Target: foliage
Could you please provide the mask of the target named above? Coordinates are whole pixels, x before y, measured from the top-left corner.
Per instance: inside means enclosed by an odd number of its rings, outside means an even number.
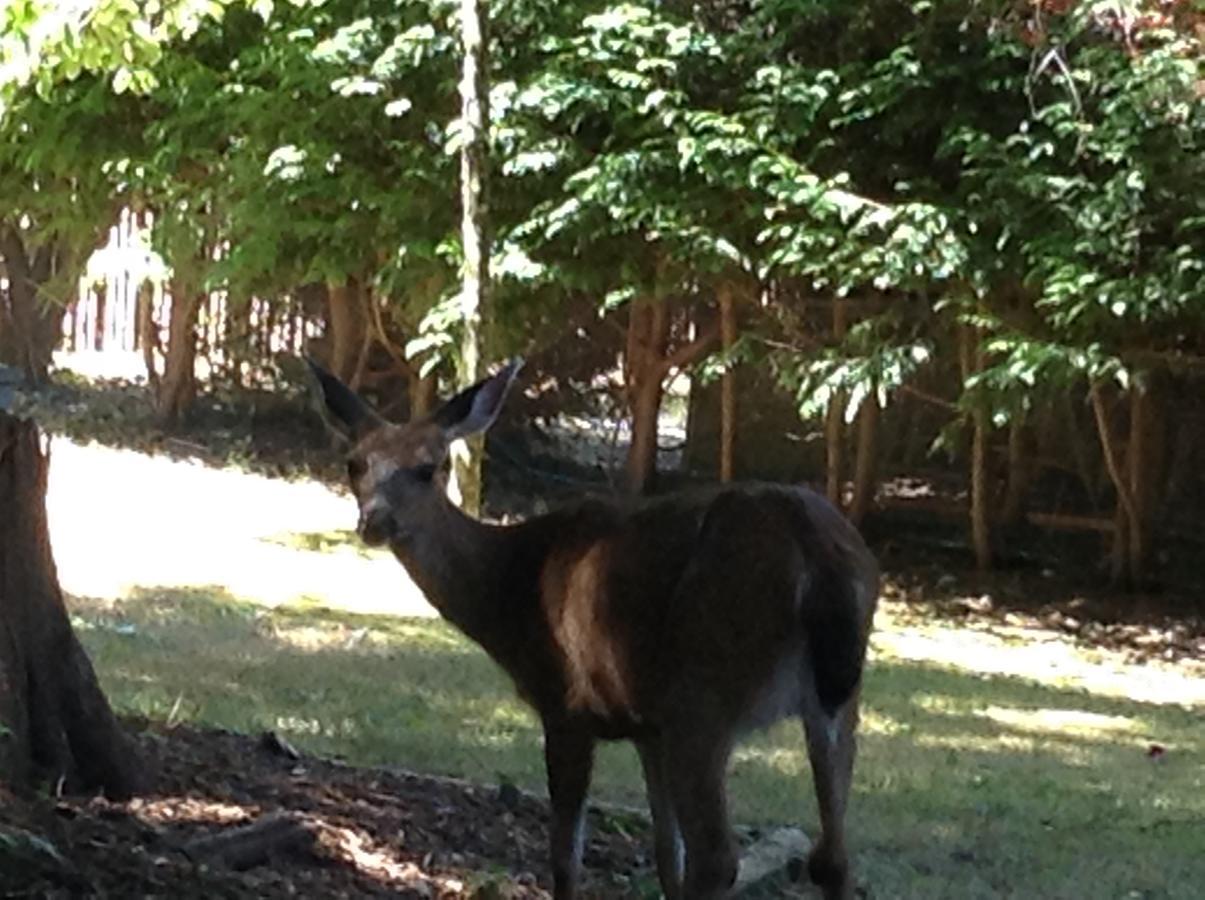
[[[1205,359],[1205,96],[1200,5],[1182,0],[994,2],[959,0],[616,2],[609,0],[503,0],[491,8],[494,318],[502,351],[545,346],[561,337],[585,302],[607,317],[636,297],[711,302],[719,283],[739,279],[766,300],[743,324],[742,360],[775,368],[807,417],[845,396],[849,418],[867,396],[881,404],[934,361],[948,363],[957,327],[972,326],[979,365],[953,391],[954,418],[984,408],[998,425],[1102,378],[1126,385],[1152,371],[1199,372]],[[176,270],[240,300],[285,296],[317,283],[366,283],[406,352],[430,372],[458,336],[458,20],[452,0],[290,0],[286,2],[99,0],[75,6],[23,0],[1,14],[0,187],[9,203],[0,214],[33,247],[58,241],[82,258],[124,203],[154,211],[155,243]],[[839,342],[814,337],[806,297],[862,299],[874,310]],[[44,295],[65,295],[74,277],[66,266]]]

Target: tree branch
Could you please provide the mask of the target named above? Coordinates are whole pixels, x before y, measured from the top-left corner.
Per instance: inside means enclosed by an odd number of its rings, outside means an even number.
[[[720,336],[720,323],[716,321],[709,325],[690,343],[680,346],[672,353],[663,358],[660,369],[662,377],[667,376],[671,370],[676,368],[681,369],[697,361],[709,352],[712,346]]]

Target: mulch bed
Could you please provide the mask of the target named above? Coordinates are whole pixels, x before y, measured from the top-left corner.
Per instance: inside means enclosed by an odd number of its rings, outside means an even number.
[[[270,734],[259,737],[142,723],[135,725],[148,765],[154,767],[155,793],[120,804],[99,797],[19,799],[0,792],[0,897],[157,897],[188,898],[259,897],[548,898],[547,803],[508,786],[489,787],[389,770],[357,768],[299,754]],[[653,881],[645,823],[638,817],[592,810],[586,851],[587,897],[624,897],[642,894]]]

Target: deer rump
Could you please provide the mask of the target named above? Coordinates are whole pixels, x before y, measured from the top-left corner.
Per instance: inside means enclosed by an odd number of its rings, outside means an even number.
[[[499,581],[502,593],[493,609],[498,619],[482,629],[466,628],[511,675],[521,695],[543,715],[577,721],[602,739],[642,739],[679,717],[704,713],[741,731],[763,727],[783,717],[821,711],[831,717],[858,689],[877,587],[876,565],[856,531],[825,499],[806,489],[767,485],[744,485],[680,494],[629,507],[597,501],[528,521],[516,543],[530,548]]]

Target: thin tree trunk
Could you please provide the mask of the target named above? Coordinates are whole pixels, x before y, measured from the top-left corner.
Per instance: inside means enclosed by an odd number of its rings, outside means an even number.
[[[1145,373],[1133,380],[1130,391],[1130,435],[1127,453],[1129,483],[1133,504],[1133,517],[1129,524],[1127,547],[1130,579],[1136,587],[1141,587],[1148,579],[1158,487],[1163,482],[1165,430],[1157,381],[1153,375]]]
[[[1024,517],[1031,472],[1026,421],[1022,413],[1017,413],[1010,423],[1008,439],[1008,481],[1000,519],[1002,524],[1010,526],[1018,524]]]
[[[977,403],[971,414],[972,428],[970,502],[970,523],[977,568],[981,571],[991,570],[992,565],[991,531],[989,510],[990,490],[988,482],[988,462],[989,424],[986,412]],[[968,326],[960,328],[960,357],[964,383],[974,374],[981,371],[983,362],[977,332]]]
[[[670,350],[671,314],[668,301],[645,297],[635,300],[630,304],[624,364],[625,392],[632,417],[631,430],[632,437],[624,467],[623,488],[629,494],[640,494],[652,490],[656,479],[659,411],[666,378],[676,369],[681,369],[695,362],[709,352],[719,336],[719,322],[700,330],[691,341]]]
[[[721,345],[726,357],[725,367],[721,380],[721,424],[719,474],[721,483],[731,482],[734,477],[736,432],[736,391],[734,363],[729,357],[737,340],[737,320],[735,311],[732,285],[725,282],[720,285],[717,292],[720,315]]]
[[[625,387],[632,416],[630,444],[624,467],[624,489],[630,494],[641,494],[651,489],[655,480],[658,439],[658,421],[665,371],[664,362],[668,345],[670,320],[665,302],[641,297],[630,306],[625,361]]]
[[[1113,538],[1111,574],[1114,583],[1130,585],[1133,574],[1130,569],[1130,532],[1136,520],[1136,506],[1131,490],[1124,461],[1114,433],[1100,382],[1093,382],[1090,387],[1090,396],[1107,471],[1113,483],[1117,497]]]
[[[367,327],[359,294],[360,286],[356,279],[349,278],[341,282],[333,282],[328,285],[328,321],[332,333],[330,367],[332,372],[355,389],[358,363]]]
[[[436,374],[432,372],[424,376],[420,375],[417,370],[412,369],[408,379],[409,415],[411,420],[417,419],[433,411],[437,400],[438,380]]]
[[[877,437],[879,414],[878,398],[873,390],[864,399],[858,411],[858,422],[854,485],[848,516],[853,525],[861,525],[874,499],[876,486]]]
[[[96,351],[105,351],[106,333],[106,311],[108,295],[108,280],[103,280],[94,285],[94,290],[96,298],[96,316],[94,324],[94,333],[91,337],[90,348]]]
[[[484,376],[486,363],[484,345],[489,299],[488,134],[489,123],[488,48],[488,8],[482,0],[461,0],[462,76],[460,84],[462,141],[461,158],[462,241],[464,254],[461,300],[462,333],[457,358],[456,375],[459,387],[467,387]],[[481,507],[483,489],[482,480],[483,437],[479,436],[456,442],[451,447],[452,476],[449,480],[449,496],[470,514],[477,515]]]
[[[138,290],[137,312],[139,343],[141,348],[149,385],[157,397],[159,389],[159,375],[154,354],[159,347],[158,330],[154,318],[154,284],[149,279],[143,281]]]
[[[825,431],[826,473],[826,496],[837,508],[842,506],[843,445],[845,432],[844,423],[845,408],[848,401],[847,393],[843,390],[836,390],[831,396],[826,410]],[[845,302],[834,297],[832,301],[832,321],[834,341],[838,344],[844,340],[847,329],[847,307]]]
[[[183,279],[177,279],[173,284],[164,372],[159,382],[157,396],[157,415],[161,423],[170,426],[179,422],[188,410],[195,396],[196,328],[200,307],[206,296]]]
[[[92,666],[72,631],[57,580],[46,519],[45,497],[49,459],[35,424],[0,413],[0,547],[0,780],[18,786],[40,783],[76,790],[101,788],[113,798],[127,797],[140,788],[145,776],[132,743],[122,733],[97,682]]]

